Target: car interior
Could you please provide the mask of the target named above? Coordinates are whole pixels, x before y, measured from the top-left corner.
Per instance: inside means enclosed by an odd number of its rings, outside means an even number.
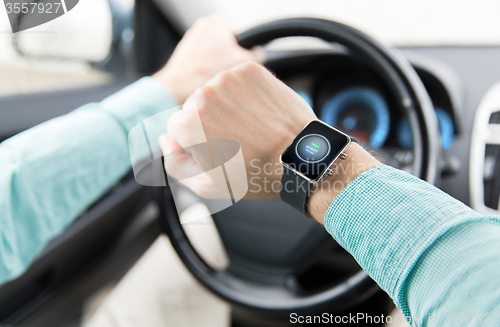
[[[241,201],[211,217],[228,257],[229,263],[223,268],[213,267],[193,244],[179,215],[202,200],[186,189],[179,196],[186,201],[175,201],[169,186],[151,187],[138,184],[131,170],[120,182],[88,209],[61,235],[53,239],[22,276],[0,287],[0,324],[31,326],[80,326],[86,301],[105,287],[118,283],[161,235],[166,235],[186,268],[202,286],[230,305],[230,326],[290,326],[289,315],[293,312],[305,315],[321,312],[388,314],[395,308],[391,300],[340,245],[317,223],[278,200]],[[500,29],[490,32],[491,40],[473,42],[475,35],[462,42],[401,42],[390,45],[371,36],[370,29],[351,26],[348,21],[315,15],[305,10],[303,15],[262,15],[238,30],[237,39],[242,47],[263,46],[267,54],[265,66],[306,100],[319,119],[355,137],[386,164],[406,171],[432,184],[481,213],[498,215],[500,210]],[[98,59],[55,58],[64,62],[82,61],[92,69],[107,76],[103,83],[47,90],[0,94],[0,141],[50,119],[65,114],[86,103],[99,101],[143,76],[151,75],[164,65],[185,31],[196,18],[218,10],[216,4],[244,16],[244,6],[238,8],[238,1],[213,1],[143,0],[129,1],[109,0],[110,29],[108,51]],[[26,42],[21,34],[8,40],[18,56],[27,60],[54,60],[54,54],[39,53],[25,46]],[[475,10],[482,12],[482,1],[476,4]]]

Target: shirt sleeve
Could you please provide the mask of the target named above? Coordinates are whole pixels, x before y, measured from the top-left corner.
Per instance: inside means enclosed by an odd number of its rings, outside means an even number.
[[[405,172],[386,166],[379,166],[366,171],[349,184],[332,202],[325,216],[325,228],[341,246],[351,253],[361,266],[394,301],[397,307],[401,308],[413,326],[438,326],[455,321],[463,326],[476,324],[487,319],[493,325],[500,323],[500,279],[498,275],[500,268],[500,216],[483,216],[435,187]]]
[[[0,144],[0,285],[22,274],[47,243],[73,222],[76,217],[106,192],[131,169],[127,135],[129,130],[141,121],[162,111],[176,106],[175,100],[163,86],[152,78],[148,77],[140,80],[98,103],[87,104],[68,114],[51,120],[21,133]]]

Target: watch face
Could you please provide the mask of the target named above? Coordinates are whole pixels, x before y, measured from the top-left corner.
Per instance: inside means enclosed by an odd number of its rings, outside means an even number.
[[[299,134],[287,149],[281,154],[281,160],[283,164],[297,171],[312,182],[319,180],[329,166],[340,154],[350,142],[350,138],[345,134],[317,120],[310,122]]]

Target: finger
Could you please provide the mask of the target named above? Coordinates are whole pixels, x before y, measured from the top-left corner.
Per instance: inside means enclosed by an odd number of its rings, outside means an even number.
[[[254,46],[250,51],[254,61],[261,64],[264,64],[266,60],[266,53],[264,49],[260,46]]]
[[[182,110],[180,110],[171,115],[167,125],[168,136],[170,140],[178,144],[184,149],[189,149],[188,151],[192,156],[197,164],[199,169],[203,171],[207,171],[213,168],[211,157],[206,137],[198,110],[196,108],[196,101],[192,101],[187,104],[193,104],[195,108],[187,109],[185,104]]]
[[[196,144],[207,142],[196,101],[190,100],[183,105],[182,109],[175,112],[171,115],[167,123],[167,132],[171,140],[172,140],[178,143],[184,148],[188,148]]]
[[[172,139],[167,133],[164,133],[159,136],[158,141],[159,144],[162,151],[163,155],[167,155],[175,153],[180,150],[184,150],[181,145]]]
[[[208,17],[211,21],[216,23],[220,25],[225,27],[225,28],[233,30],[232,29],[232,27],[230,21],[227,17],[220,13],[216,13],[208,16]]]
[[[173,140],[166,134],[161,134],[158,141],[164,157],[165,168],[168,176],[181,181],[188,178],[202,173],[203,171],[192,156],[178,143]]]

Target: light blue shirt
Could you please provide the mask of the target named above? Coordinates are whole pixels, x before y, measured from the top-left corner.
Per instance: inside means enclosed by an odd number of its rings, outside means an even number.
[[[350,183],[333,201],[325,215],[325,227],[338,243],[353,255],[363,268],[413,321],[413,326],[441,326],[455,318],[459,321],[464,317],[473,324],[470,313],[481,314],[483,320],[489,315],[490,325],[500,324],[500,317],[493,315],[500,312],[500,221],[498,217],[484,217],[440,190],[402,171],[382,165],[367,171]],[[144,78],[97,104],[88,104],[67,115],[52,120],[28,130],[0,144],[0,284],[9,281],[23,273],[47,243],[66,228],[82,212],[111,188],[131,167],[127,137],[128,133],[134,126],[150,116],[176,106],[174,99],[163,86],[151,78]]]
[[[333,201],[325,216],[325,227],[338,243],[354,256],[360,265],[379,285],[412,322],[412,326],[454,326],[453,322],[466,322],[460,326],[485,324],[491,326],[500,326],[500,216],[487,217],[480,214],[433,186],[405,172],[386,166],[380,166],[366,171],[349,184]]]
[[[37,255],[50,240],[59,234],[93,203],[105,193],[131,169],[128,142],[128,133],[135,125],[156,114],[177,105],[174,99],[164,87],[151,77],[142,79],[98,103],[87,104],[68,114],[51,120],[21,133],[0,144],[0,284],[16,278],[24,272]]]

